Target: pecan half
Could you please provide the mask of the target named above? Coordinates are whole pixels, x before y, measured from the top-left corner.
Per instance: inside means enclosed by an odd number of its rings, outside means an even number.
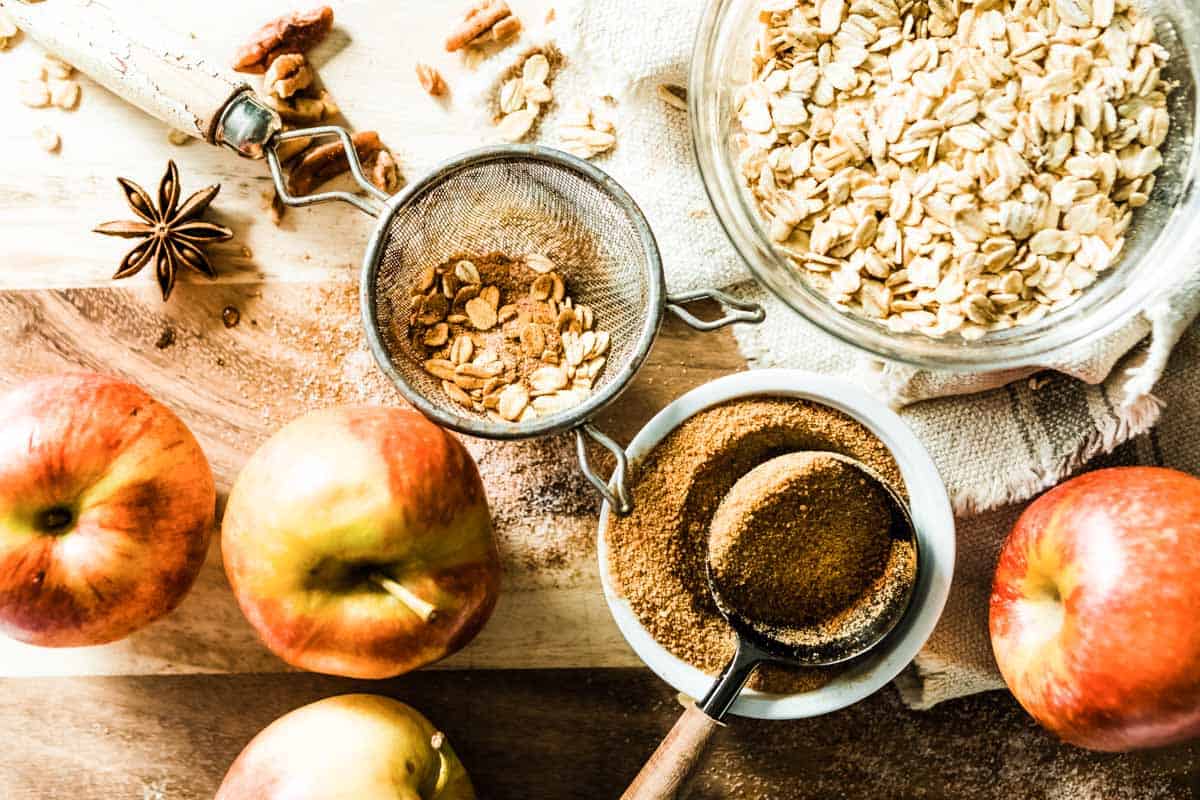
[[[238,50],[233,67],[237,71],[256,74],[264,74],[278,56],[290,53],[304,53],[319,44],[332,30],[334,15],[332,8],[324,6],[307,11],[297,11],[268,22],[251,37],[250,41]]]
[[[349,170],[349,165],[341,139],[311,149],[307,151],[288,177],[288,190],[290,194],[297,196],[310,194],[317,187]],[[355,133],[352,137],[360,162],[366,164],[378,158],[385,148],[377,132],[373,131]]]
[[[522,29],[522,22],[515,16],[511,16],[501,20],[489,30],[472,42],[472,44],[484,44],[492,42],[504,42],[516,36]]]
[[[454,52],[466,46],[488,31],[499,22],[512,14],[511,10],[504,0],[481,0],[472,7],[447,39],[445,45],[447,52]]]

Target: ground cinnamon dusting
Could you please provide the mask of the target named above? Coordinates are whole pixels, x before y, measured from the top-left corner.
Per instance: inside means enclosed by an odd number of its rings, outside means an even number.
[[[611,575],[619,592],[627,598],[636,616],[656,640],[675,655],[715,675],[734,654],[735,635],[719,615],[709,594],[706,576],[707,546],[711,522],[725,496],[739,479],[759,465],[778,456],[797,451],[826,451],[844,454],[864,463],[892,485],[904,486],[899,470],[885,446],[864,425],[834,409],[804,400],[755,398],[735,401],[698,413],[670,434],[647,458],[632,468],[633,513],[628,518],[612,520],[606,534]],[[791,693],[814,690],[834,679],[838,669],[799,669],[764,664],[748,686],[773,693]]]

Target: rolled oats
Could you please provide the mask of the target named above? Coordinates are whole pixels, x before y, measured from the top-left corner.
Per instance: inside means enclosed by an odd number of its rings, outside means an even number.
[[[81,91],[80,86],[75,80],[59,79],[47,81],[51,105],[64,110],[74,110],[80,102]]]
[[[32,135],[35,142],[41,149],[48,153],[57,153],[61,147],[61,139],[58,133],[51,128],[43,126],[34,130]]]
[[[536,112],[527,107],[505,115],[497,126],[498,132],[501,138],[509,142],[517,142],[523,139],[529,132],[537,116]]]
[[[1152,21],[1126,0],[913,0],[762,0],[754,49],[754,79],[735,94],[741,174],[757,200],[770,237],[840,306],[878,320],[893,330],[939,336],[954,332],[969,340],[1020,324],[1031,324],[1070,303],[1116,261],[1134,209],[1149,202],[1171,122],[1166,101],[1172,87],[1161,77],[1168,51],[1155,43]]]
[[[574,101],[563,116],[563,123],[558,130],[562,149],[582,159],[589,159],[611,150],[616,145],[615,124],[598,109],[590,107],[579,101]]]
[[[656,88],[656,92],[658,96],[664,103],[672,108],[686,112],[688,109],[688,103],[686,94],[687,88],[673,84],[659,84]]]
[[[544,107],[553,100],[553,94],[549,86],[552,70],[551,60],[545,52],[531,51],[518,65],[508,72],[508,77],[500,85],[497,101],[501,115],[497,122],[498,133],[503,140],[517,143],[526,137],[540,116]]]
[[[23,104],[32,108],[45,108],[51,104],[51,97],[49,89],[46,83],[41,81],[26,80],[18,82],[18,97]]]
[[[591,307],[574,303],[555,264],[543,255],[530,255],[518,261],[496,254],[475,258],[457,258],[422,271],[414,283],[408,329],[396,328],[424,356],[423,369],[440,382],[442,390],[452,402],[498,422],[521,422],[565,410],[585,402],[606,363],[611,341],[609,332],[595,329],[595,313]]]

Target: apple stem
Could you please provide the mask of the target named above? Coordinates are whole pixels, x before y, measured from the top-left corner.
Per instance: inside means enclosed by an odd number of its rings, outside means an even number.
[[[437,608],[432,604],[419,597],[408,588],[386,575],[375,573],[369,577],[378,585],[403,604],[426,623],[431,622],[437,614]]]

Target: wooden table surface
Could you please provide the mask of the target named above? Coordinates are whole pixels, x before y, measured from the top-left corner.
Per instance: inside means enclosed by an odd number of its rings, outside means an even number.
[[[345,402],[399,402],[365,355],[355,309],[356,270],[370,225],[348,206],[292,210],[278,228],[262,214],[261,197],[269,182],[263,167],[201,144],[171,146],[163,127],[85,80],[82,106],[75,112],[26,109],[16,100],[16,82],[41,56],[35,44],[20,40],[0,59],[0,295],[0,387],[37,374],[72,368],[96,369],[132,378],[176,410],[196,433],[212,462],[223,497],[248,454],[272,431],[309,408]],[[585,495],[534,508],[507,539],[505,593],[493,621],[472,645],[436,668],[387,682],[365,683],[289,671],[257,642],[230,595],[215,547],[196,587],[176,613],[122,642],[90,650],[46,651],[0,640],[0,799],[196,800],[211,797],[229,763],[254,733],[290,708],[342,691],[373,691],[396,696],[420,708],[449,734],[485,798],[604,798],[616,796],[679,713],[672,691],[641,666],[612,623],[599,590],[592,545],[594,506]],[[790,723],[733,722],[721,734],[696,796],[785,798],[830,797],[1195,797],[1200,791],[1200,747],[1129,756],[1092,755],[1055,744],[1002,693],[947,704],[931,712],[908,712],[889,689],[857,706],[826,718]],[[321,76],[356,127],[380,129],[412,178],[441,158],[482,142],[461,93],[440,105],[421,94],[411,70],[416,58],[439,65],[454,88],[469,80],[467,65],[439,51],[451,5],[397,0],[334,1],[340,26],[316,55]],[[211,250],[221,277],[215,283],[184,275],[170,303],[162,304],[148,274],[115,285],[109,279],[125,244],[88,233],[94,223],[128,216],[113,178],[126,175],[153,190],[169,157],[179,162],[186,192],[217,181],[223,186],[212,217],[233,227],[237,238]],[[658,409],[687,389],[745,366],[729,333],[704,336],[669,321],[634,386],[599,422],[623,444]],[[278,0],[211,0],[151,8],[221,62],[256,24],[280,11]],[[535,529],[572,545],[552,565],[535,557],[522,535]],[[63,135],[62,153],[50,156],[36,149],[29,134],[45,124]],[[549,1],[511,2],[529,20],[543,17]],[[111,0],[108,5],[145,15],[146,3]],[[227,329],[221,312],[237,307],[241,323]],[[562,493],[587,491],[569,481]]]

